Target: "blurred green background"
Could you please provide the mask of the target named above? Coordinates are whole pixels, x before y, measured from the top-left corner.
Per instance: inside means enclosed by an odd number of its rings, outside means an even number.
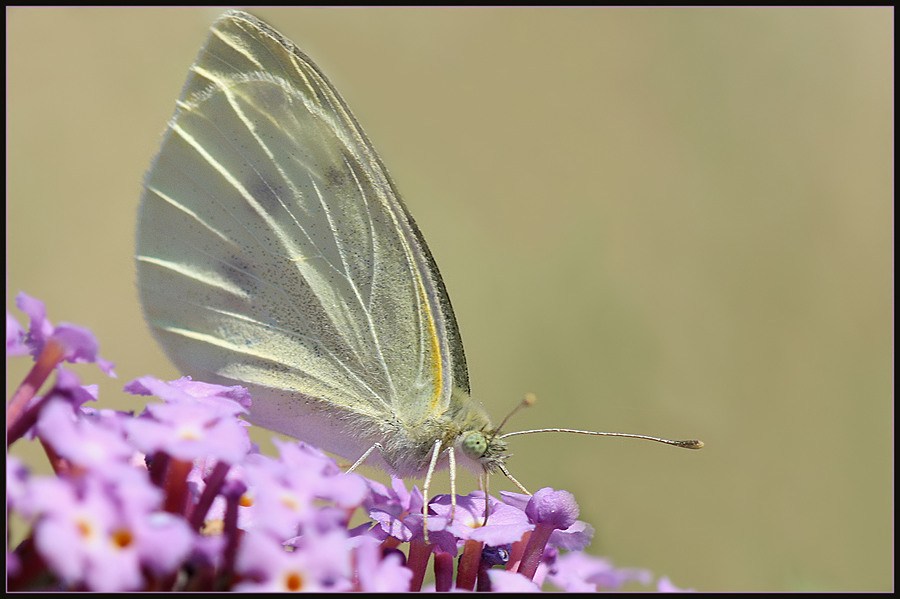
[[[513,419],[509,429],[565,426],[703,439],[708,447],[695,453],[633,440],[551,435],[515,438],[510,469],[531,490],[546,486],[571,490],[598,533],[590,550],[622,566],[645,567],[679,585],[705,591],[888,590],[893,588],[892,224],[893,212],[893,8],[259,8],[254,11],[303,47],[341,91],[394,177],[441,267],[465,340],[473,389],[497,421],[529,390],[541,401]],[[116,362],[119,380],[104,379],[95,368],[78,369],[86,382],[100,382],[102,406],[135,409],[140,403],[121,392],[121,384],[143,374],[176,377],[143,323],[136,296],[132,243],[141,184],[191,64],[220,8],[7,8],[7,308],[21,289],[47,302],[50,319],[84,324],[98,335],[103,356]],[[21,359],[8,367],[8,390],[28,367]],[[513,488],[496,476],[491,489]]]

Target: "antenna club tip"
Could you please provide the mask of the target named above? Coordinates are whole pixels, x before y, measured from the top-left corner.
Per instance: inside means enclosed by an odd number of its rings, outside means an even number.
[[[683,441],[679,441],[678,444],[681,447],[689,449],[700,449],[704,447],[704,443],[700,440],[685,440]]]
[[[532,393],[533,392],[529,392],[524,395],[522,402],[523,406],[530,406],[535,404],[537,400],[536,394]]]

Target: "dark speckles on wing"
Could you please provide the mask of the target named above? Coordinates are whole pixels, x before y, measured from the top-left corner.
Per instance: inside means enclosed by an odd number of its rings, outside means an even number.
[[[326,186],[333,187],[340,187],[346,184],[346,174],[344,170],[340,169],[333,165],[330,165],[323,170],[323,179]]]

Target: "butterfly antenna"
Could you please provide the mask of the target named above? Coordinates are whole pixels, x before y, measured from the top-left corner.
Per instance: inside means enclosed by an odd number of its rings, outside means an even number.
[[[526,393],[520,403],[510,411],[495,430],[495,435],[499,432],[509,419],[522,408],[532,406],[537,400],[535,393]]]
[[[512,432],[500,435],[501,439],[517,435],[547,432],[558,432],[602,436],[628,437],[648,440],[683,448],[690,449],[701,449],[705,444],[699,440],[674,440],[644,435],[625,433],[591,431],[557,428],[547,428]]]

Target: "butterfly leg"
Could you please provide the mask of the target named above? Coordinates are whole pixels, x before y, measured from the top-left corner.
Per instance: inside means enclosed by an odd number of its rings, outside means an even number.
[[[377,449],[383,453],[383,448],[380,443],[376,443],[371,447],[344,473],[350,473],[354,471],[357,467],[361,465],[374,450]]]
[[[428,542],[428,529],[427,525],[428,513],[429,491],[432,476],[435,469],[441,446],[441,440],[437,439],[434,444],[431,458],[423,485],[423,530],[426,543]]]
[[[479,478],[479,485],[484,493],[485,499],[484,526],[486,526],[488,521],[490,505],[489,504],[488,478],[488,474],[485,470]]]
[[[506,477],[510,480],[524,493],[528,495],[532,495],[521,483],[514,478],[505,466],[501,464],[499,468]]]
[[[450,483],[451,503],[450,522],[452,524],[455,514],[457,496],[456,485],[456,466],[454,449],[451,445],[448,452],[449,464]]]

